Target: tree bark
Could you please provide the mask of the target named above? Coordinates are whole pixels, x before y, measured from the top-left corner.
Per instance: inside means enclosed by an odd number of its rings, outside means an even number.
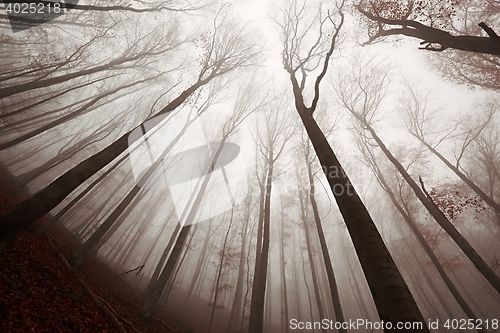
[[[428,332],[426,324],[410,292],[385,244],[366,208],[353,187],[349,179],[324,135],[314,119],[311,112],[297,103],[299,114],[318,157],[345,222],[360,261],[381,320],[385,322],[390,322],[394,325],[399,322],[422,322],[423,329],[415,329],[410,332]]]
[[[259,256],[259,263],[255,270],[257,274],[254,278],[249,319],[249,333],[262,333],[264,328],[264,310],[265,304],[266,282],[269,256],[270,236],[270,211],[272,184],[274,155],[273,154],[273,147],[270,147],[270,149],[267,161],[269,161],[267,170],[265,191],[264,200],[264,210],[260,213],[263,214],[262,241],[262,246],[260,250],[258,246],[256,251]]]
[[[45,188],[11,209],[0,214],[0,253],[8,246],[9,246],[21,231],[43,216],[65,199],[68,195],[85,181],[112,161],[129,147],[128,137],[132,130],[122,136],[113,143],[98,153],[81,162],[55,180]],[[210,78],[196,82],[184,91],[175,99],[160,111],[155,116],[166,114],[174,110],[179,106],[195,91],[200,87],[209,82]]]
[[[359,116],[354,115],[360,120],[389,160],[396,168],[414,192],[423,205],[440,226],[444,229],[467,256],[482,275],[493,287],[500,294],[500,277],[495,273],[470,244],[460,233],[439,209],[424,193],[399,162],[391,153],[382,141],[378,136],[375,131],[366,121],[362,120]]]
[[[384,30],[381,26],[376,34],[370,38],[369,42],[364,44],[368,44],[378,38],[386,36],[397,35],[402,35],[417,38],[422,40],[421,44],[427,44],[423,49],[434,51],[443,51],[449,48],[471,52],[495,55],[500,55],[500,37],[488,26],[482,22],[478,25],[487,33],[489,37],[466,36],[454,36],[447,32],[440,29],[431,27],[412,20],[387,19],[373,14],[365,10],[359,5],[355,7],[366,17],[381,24],[397,26],[401,26],[401,28],[393,28]],[[440,44],[439,48],[433,47],[432,44]]]
[[[333,305],[336,322],[344,322],[344,317],[334,271],[332,263],[327,246],[322,224],[321,222],[317,205],[315,198],[315,192],[314,177],[311,169],[311,165],[307,162],[308,175],[310,191],[309,192],[309,197],[313,211],[314,218],[321,248],[328,279],[330,294],[332,298]],[[347,333],[346,329],[342,328],[338,330],[341,333]]]

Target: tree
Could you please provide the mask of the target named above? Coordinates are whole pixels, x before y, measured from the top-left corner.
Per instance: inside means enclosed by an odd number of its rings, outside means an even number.
[[[460,161],[464,154],[466,149],[478,139],[483,131],[493,119],[494,109],[486,110],[486,113],[481,120],[481,116],[475,118],[479,120],[476,125],[469,128],[465,131],[463,143],[460,149],[456,153],[457,159],[455,164],[451,163],[446,157],[437,150],[439,145],[449,137],[455,134],[453,130],[440,138],[436,136],[436,132],[442,132],[431,127],[434,122],[432,120],[436,113],[427,109],[429,93],[426,97],[423,97],[416,91],[407,84],[408,92],[401,100],[401,104],[405,117],[405,123],[409,133],[413,136],[420,142],[432,153],[437,157],[466,184],[478,195],[498,214],[500,214],[500,205],[493,198],[488,195],[459,169],[460,165]],[[487,164],[494,164],[493,161],[488,161]]]
[[[249,320],[249,333],[261,333],[264,329],[264,315],[266,288],[268,271],[270,244],[271,204],[271,198],[274,179],[280,174],[275,169],[278,160],[285,150],[286,143],[290,139],[294,132],[294,127],[288,119],[287,110],[283,108],[281,103],[276,103],[280,112],[273,110],[266,110],[265,123],[262,130],[258,125],[257,135],[258,141],[258,150],[264,162],[263,171],[263,176],[259,179],[260,195],[260,201],[256,249],[254,272]],[[284,101],[283,97],[280,101]]]
[[[264,100],[258,99],[258,95],[249,93],[251,91],[242,89],[239,93],[231,118],[224,123],[221,136],[215,151],[209,151],[209,160],[206,161],[207,165],[203,169],[205,175],[200,183],[198,192],[194,194],[194,201],[185,219],[177,221],[180,231],[166,263],[158,278],[149,289],[149,293],[147,293],[141,310],[142,318],[149,318],[155,307],[167,282],[171,276],[178,263],[181,252],[199,209],[208,187],[213,172],[223,151],[226,142],[232,136],[243,121],[252,113],[261,106]],[[171,236],[176,238],[176,235]]]
[[[460,1],[456,0],[437,1],[433,0],[419,1],[410,0],[402,1],[386,0],[374,2],[362,0],[354,5],[367,21],[369,38],[366,45],[384,37],[402,35],[422,40],[421,45],[425,45],[422,49],[439,52],[443,51],[449,48],[484,54],[500,55],[500,38],[490,26],[483,22],[478,24],[489,37],[484,37],[465,35],[456,36],[442,29],[450,28],[457,14]]]
[[[466,315],[471,319],[477,319],[477,317],[458,290],[450,278],[441,264],[438,258],[419,229],[417,224],[414,220],[414,214],[411,210],[410,206],[403,194],[402,183],[397,184],[399,188],[392,189],[388,181],[384,175],[366,137],[360,136],[360,142],[359,146],[369,167],[371,168],[379,184],[390,198],[395,208],[409,227],[423,249],[432,262],[451,293]],[[399,199],[398,197],[397,193],[399,193]],[[427,274],[424,269],[425,274]]]
[[[15,238],[19,232],[46,214],[88,178],[111,162],[129,147],[128,137],[131,131],[119,138],[113,143],[96,154],[79,163],[59,177],[46,187],[15,207],[2,213],[0,217],[1,224],[0,229],[0,250],[3,251]],[[230,22],[221,21],[216,18],[214,22],[214,30],[211,36],[206,36],[203,41],[203,54],[199,64],[200,69],[194,83],[189,86],[174,99],[158,112],[154,116],[164,115],[174,110],[187,100],[192,94],[215,78],[229,73],[237,69],[252,65],[260,53],[260,49],[255,41],[255,37],[244,29]]]
[[[324,263],[326,270],[328,279],[330,294],[332,300],[336,321],[340,322],[344,322],[344,316],[340,300],[340,297],[330,255],[328,249],[318,207],[315,196],[315,176],[312,169],[312,166],[314,162],[314,157],[312,153],[310,143],[304,136],[301,145],[301,149],[304,155],[307,171],[309,186],[308,184],[309,191],[308,195],[312,210],[316,228],[318,235]],[[344,329],[340,329],[339,332],[344,332]]]
[[[358,60],[354,67],[354,73],[350,82],[346,78],[342,79],[343,84],[335,86],[342,104],[379,147],[405,180],[422,204],[436,221],[450,236],[468,257],[478,270],[499,294],[500,292],[500,277],[496,275],[484,260],[448,219],[434,202],[426,190],[420,177],[419,178],[422,188],[420,188],[397,159],[392,154],[378,135],[373,126],[376,121],[377,113],[384,98],[387,90],[387,69],[373,64],[373,60],[365,63]]]
[[[344,1],[336,3],[336,12],[325,15],[321,7],[318,10],[311,21],[305,23],[304,12],[307,3],[300,4],[296,1],[291,1],[288,7],[281,11],[283,18],[279,24],[284,45],[282,54],[283,64],[290,77],[296,109],[308,134],[345,222],[361,263],[381,320],[394,323],[410,321],[423,323],[422,333],[428,331],[420,312],[365,206],[354,189],[350,180],[314,118],[313,114],[317,107],[320,95],[320,84],[328,69],[329,62],[337,43],[339,34],[344,22]],[[307,74],[319,68],[319,72],[314,83],[312,102],[306,107],[305,92]],[[317,37],[307,36],[312,42],[307,46],[304,36],[312,34],[313,28],[318,29]],[[331,27],[329,33],[325,32],[329,23]]]

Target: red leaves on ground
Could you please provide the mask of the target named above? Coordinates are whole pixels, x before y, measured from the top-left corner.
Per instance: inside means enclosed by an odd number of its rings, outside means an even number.
[[[0,332],[14,333],[19,332],[65,332],[118,332],[112,323],[94,303],[89,295],[78,282],[78,278],[82,278],[96,295],[106,301],[116,312],[119,316],[132,324],[134,328],[123,321],[122,326],[129,332],[171,332],[165,324],[155,319],[145,322],[138,317],[141,301],[137,292],[97,260],[89,260],[83,264],[79,273],[72,272],[64,266],[57,256],[58,252],[68,257],[78,244],[63,228],[53,227],[49,235],[39,240],[25,231],[17,238],[13,247],[5,250],[0,256]],[[10,180],[0,167],[0,212],[17,204],[24,195]],[[157,313],[157,317],[166,318],[166,312]]]

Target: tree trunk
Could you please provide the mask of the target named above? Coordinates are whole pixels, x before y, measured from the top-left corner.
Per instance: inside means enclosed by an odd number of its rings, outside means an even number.
[[[124,212],[124,211],[143,188],[139,185],[135,184],[130,192],[122,199],[120,203],[101,225],[95,233],[73,254],[69,261],[73,268],[77,269],[85,259],[88,254],[92,251],[96,253],[99,249],[94,249],[100,241],[118,219]],[[193,123],[195,118],[191,119],[193,120],[187,122],[182,129],[171,142],[170,141],[162,153],[157,159],[140,178],[138,182],[140,184],[146,184],[154,181],[155,174],[158,169],[162,170],[162,162],[171,150],[178,142],[186,131],[189,126]]]
[[[3,88],[0,89],[0,99],[16,94],[27,91],[59,84],[63,83],[76,78],[101,72],[102,71],[113,69],[113,67],[129,62],[140,59],[140,58],[151,54],[141,54],[128,57],[123,56],[113,60],[103,65],[96,66],[85,70],[69,73],[56,77],[40,80],[36,80],[29,82]]]
[[[492,197],[489,196],[456,167],[452,164],[440,153],[434,148],[426,142],[421,137],[415,136],[421,143],[425,146],[436,156],[451,170],[465,183],[477,194],[494,210],[496,214],[500,214],[500,205],[494,201]],[[492,182],[489,183],[492,184]]]
[[[112,90],[107,91],[97,96],[81,107],[75,111],[66,114],[62,116],[51,122],[11,140],[0,144],[0,151],[4,150],[22,142],[30,139],[50,129],[65,123],[79,116],[81,116],[93,110],[90,108],[101,100],[118,92],[121,90],[126,89],[135,85],[149,81],[155,79],[161,75],[156,75],[156,76],[149,78],[141,80],[135,81],[126,85],[118,87]]]
[[[68,211],[81,199],[88,193],[98,184],[110,173],[124,161],[129,155],[127,154],[117,161],[86,188],[66,205],[66,206],[54,216],[43,226],[38,229],[34,234],[37,238],[41,236],[56,222]]]
[[[312,253],[311,239],[309,228],[307,221],[306,209],[304,201],[303,194],[300,188],[298,188],[299,202],[302,220],[305,233],[305,238],[308,256],[308,260],[310,265],[311,271],[311,279],[312,277],[314,291],[320,319],[326,318],[323,307],[322,303],[320,290],[319,290],[317,274],[314,259]],[[326,332],[326,329],[322,328],[322,332]]]
[[[269,163],[267,170],[265,191],[264,200],[264,210],[260,212],[263,216],[262,241],[262,248],[257,247],[256,251],[260,256],[258,266],[255,271],[259,275],[254,276],[254,280],[252,292],[249,322],[249,333],[262,333],[264,328],[264,313],[265,301],[266,285],[270,240],[270,211],[272,186],[273,168],[273,162],[274,156],[271,146],[268,159]],[[260,243],[258,239],[256,243]]]
[[[220,256],[219,265],[216,280],[214,291],[214,295],[213,302],[207,333],[210,333],[212,327],[215,310],[217,305],[219,288],[225,256],[228,240],[229,235],[233,221],[234,208],[231,212],[231,216],[229,226],[224,239],[223,246]]]
[[[443,280],[451,293],[466,315],[471,319],[477,319],[477,317],[464,299],[454,284],[447,274],[431,248],[423,236],[415,222],[408,212],[408,206],[405,210],[396,198],[394,192],[389,187],[384,177],[375,160],[372,157],[372,163],[374,171],[379,182],[382,187],[389,196],[394,206],[402,217],[424,250],[427,255],[431,260]],[[446,304],[442,305],[446,307]]]
[[[439,209],[423,192],[400,163],[390,152],[371,126],[365,122],[363,122],[364,127],[369,131],[373,138],[389,160],[396,168],[414,192],[423,205],[440,226],[444,229],[467,256],[478,270],[493,287],[500,294],[500,279],[469,243],[460,233]]]
[[[281,278],[281,282],[282,288],[281,292],[282,294],[281,298],[282,302],[282,308],[281,306],[282,312],[281,317],[283,320],[281,321],[282,329],[283,333],[288,333],[290,328],[289,325],[288,295],[286,277],[285,254],[285,244],[284,237],[285,239],[284,226],[285,221],[284,218],[284,209],[282,203],[281,212],[280,240],[280,258]]]
[[[181,251],[198,210],[209,183],[212,173],[215,168],[218,159],[221,153],[225,143],[230,133],[226,133],[223,137],[217,149],[213,155],[212,160],[208,168],[206,169],[207,173],[203,180],[199,191],[196,195],[193,205],[187,217],[176,241],[174,247],[164,268],[157,281],[155,281],[150,293],[148,294],[141,309],[141,313],[144,318],[149,318],[155,307],[167,282],[171,275],[180,257]]]
[[[72,168],[59,177],[46,187],[26,200],[14,207],[0,214],[0,253],[8,246],[12,243],[19,233],[24,229],[46,214],[64,200],[68,195],[85,181],[112,161],[128,148],[130,131],[122,136],[113,143],[98,153],[88,158]],[[200,87],[209,82],[210,78],[197,82],[184,91],[175,99],[155,115],[168,114],[179,106],[194,92]]]
[[[240,253],[239,268],[233,302],[227,328],[226,333],[231,333],[236,331],[237,323],[241,320],[242,314],[242,308],[246,304],[242,304],[243,300],[243,284],[245,276],[245,266],[246,252],[247,234],[251,207],[250,206],[250,202],[247,202],[245,218],[244,219],[244,229],[241,235],[241,242]]]
[[[345,222],[359,258],[381,320],[385,322],[391,322],[394,326],[399,322],[421,322],[424,328],[412,330],[411,332],[428,332],[426,324],[413,298],[396,265],[366,208],[355,191],[350,181],[324,135],[308,109],[304,108],[297,109],[318,157]]]
[[[311,169],[311,165],[307,162],[308,176],[310,189],[309,193],[309,197],[311,204],[318,234],[320,244],[329,284],[329,289],[333,304],[335,316],[335,320],[338,322],[344,322],[344,317],[337,285],[332,263],[329,253],[323,229],[321,222],[317,205],[315,198],[315,192],[314,177]],[[341,333],[347,333],[346,329],[342,328],[338,330]]]

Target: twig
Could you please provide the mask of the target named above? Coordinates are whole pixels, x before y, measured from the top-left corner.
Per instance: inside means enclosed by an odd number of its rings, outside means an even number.
[[[110,304],[100,297],[96,295],[97,298],[107,306],[113,312],[116,317],[127,324],[131,326],[131,327],[135,332],[140,333],[133,325],[132,323],[128,321],[117,313],[111,306]]]
[[[59,240],[55,237],[53,236],[49,233],[47,233],[48,236],[59,243],[64,246],[66,246],[66,244],[65,244]]]
[[[160,319],[156,317],[152,316],[151,317],[159,322],[172,332],[175,333],[180,331],[176,330],[175,330],[169,326],[169,325],[165,323]]]
[[[117,276],[124,275],[134,271],[137,270],[136,275],[143,269],[145,265],[141,265],[137,267],[126,272],[114,275]]]
[[[487,23],[482,22],[478,24],[479,26],[480,27],[487,33],[490,38],[497,40],[500,38],[493,29],[486,24]]]
[[[128,333],[123,326],[118,320],[114,314],[114,310],[110,310],[111,306],[110,308],[109,303],[107,308],[104,301],[104,303],[99,300],[99,297],[94,294],[90,288],[80,277],[76,279],[83,288],[90,296],[96,305],[113,323],[120,333]],[[58,253],[58,256],[65,266],[73,272],[73,269],[64,256],[60,253]]]

